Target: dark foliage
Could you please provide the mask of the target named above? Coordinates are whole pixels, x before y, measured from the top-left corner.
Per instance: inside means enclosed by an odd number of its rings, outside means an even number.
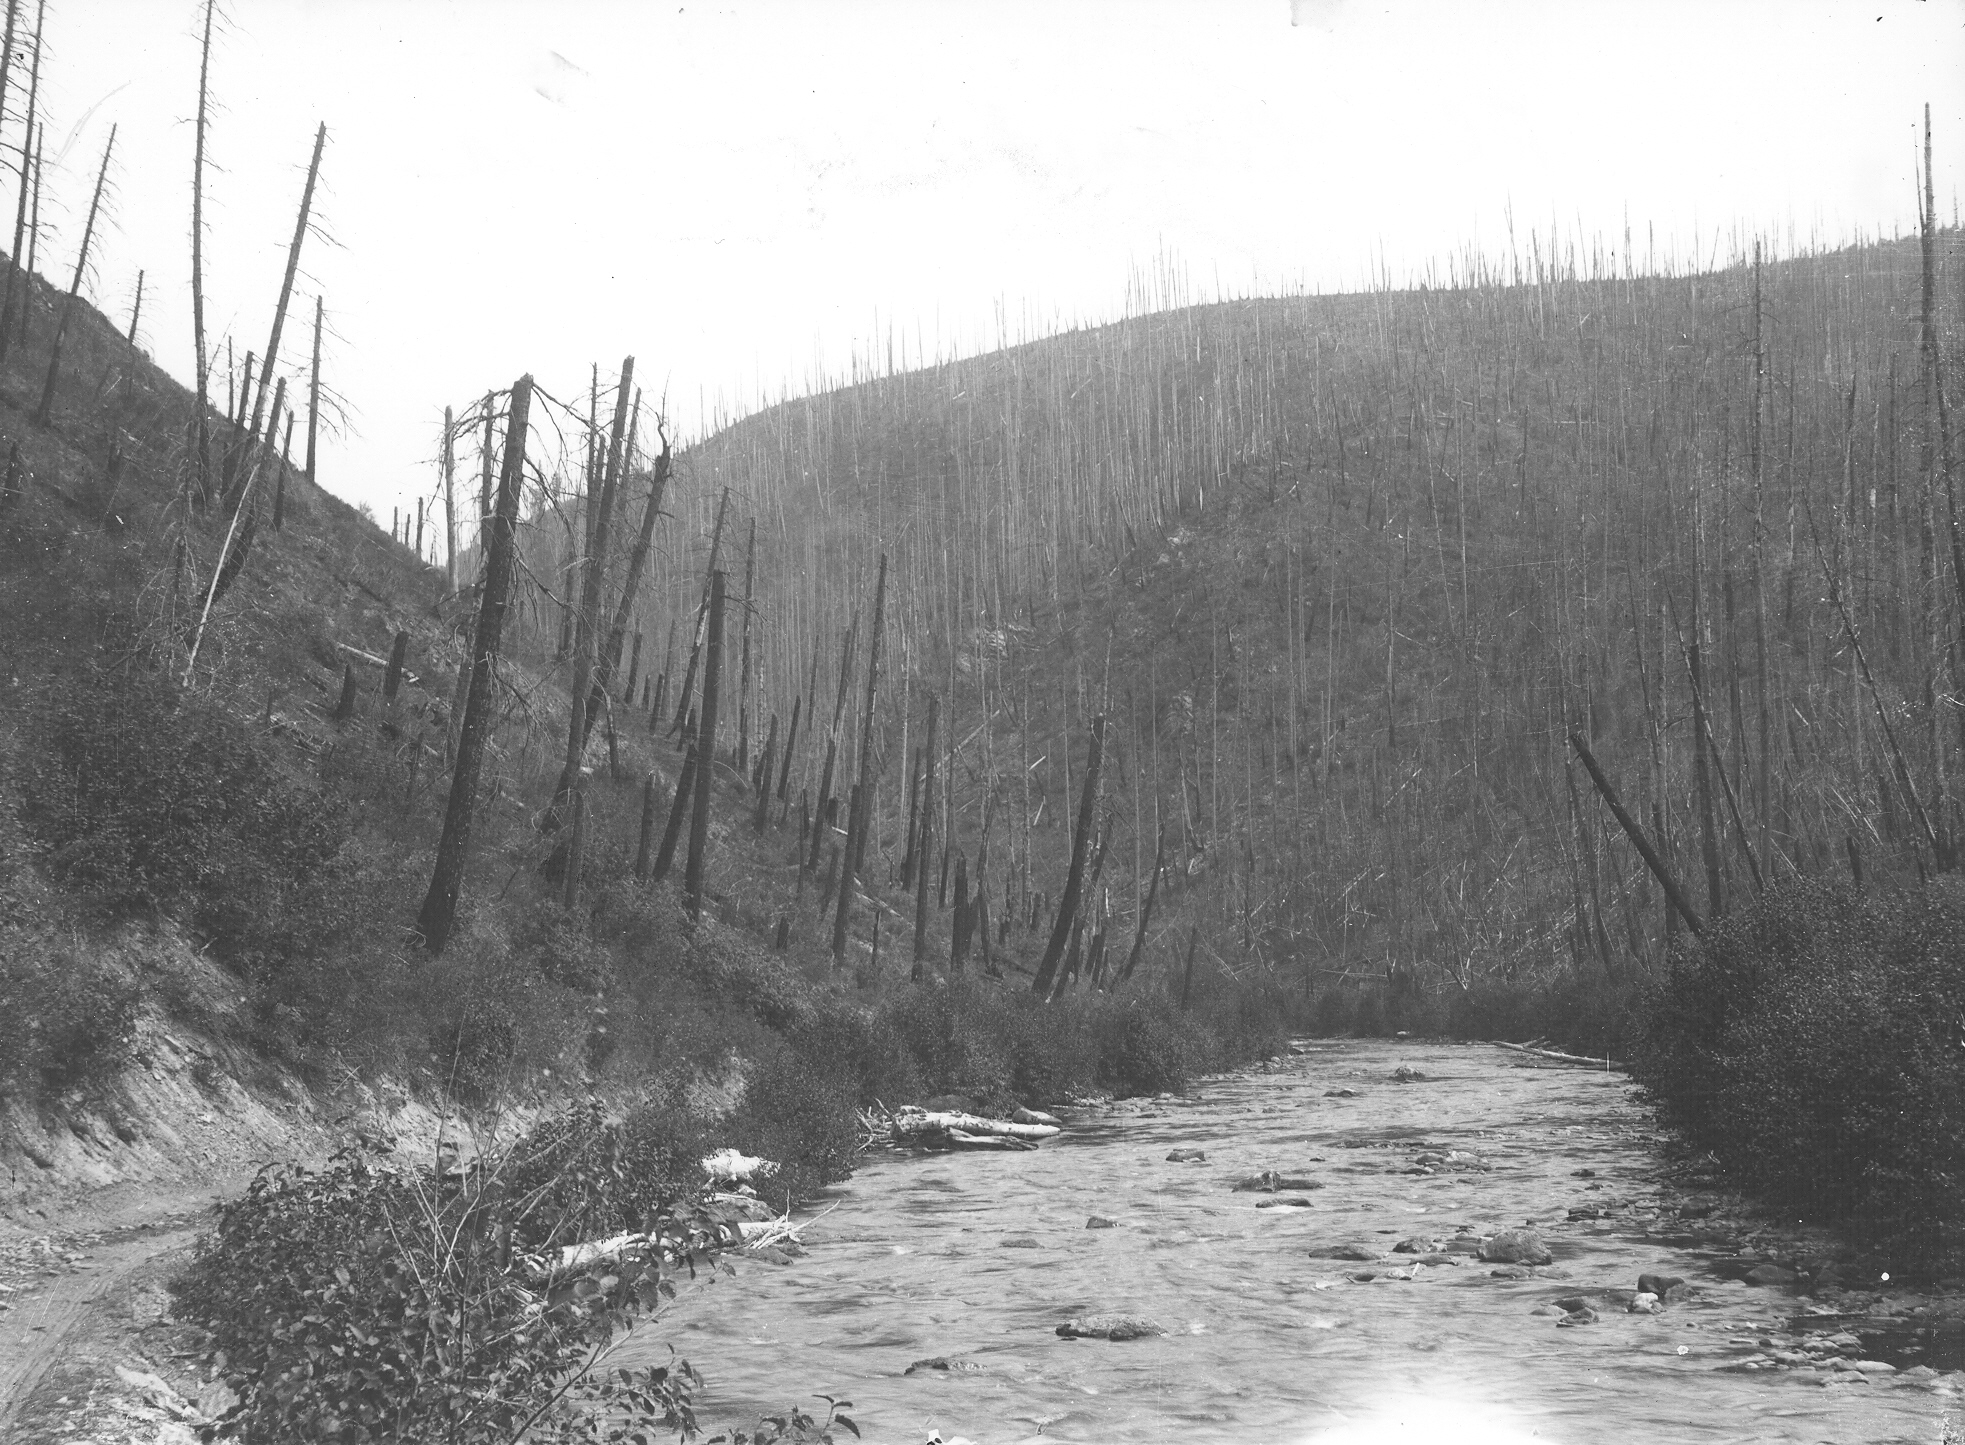
[[[730,1236],[728,1222],[685,1201],[636,1221],[647,1237],[585,1264],[560,1266],[558,1248],[572,1241],[565,1227],[596,1212],[568,1200],[608,1198],[621,1182],[611,1159],[588,1146],[592,1120],[561,1120],[513,1156],[555,1159],[549,1191],[497,1157],[433,1172],[412,1171],[345,1154],[319,1174],[295,1168],[264,1175],[226,1208],[193,1267],[175,1286],[181,1311],[207,1325],[242,1404],[219,1425],[247,1442],[303,1439],[496,1441],[649,1441],[656,1429],[693,1432],[696,1374],[686,1362],[632,1372],[604,1367],[608,1348],[673,1294],[678,1274],[693,1275]]]
[[[1747,1185],[1797,1210],[1843,1221],[1905,1269],[1956,1265],[1965,1250],[1965,892],[1947,882],[1901,893],[1850,892],[1822,884],[1784,886],[1711,928],[1701,946],[1681,951],[1639,1006],[1633,1063],[1664,1118]]]

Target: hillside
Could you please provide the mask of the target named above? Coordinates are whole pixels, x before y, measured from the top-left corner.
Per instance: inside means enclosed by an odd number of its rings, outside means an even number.
[[[910,786],[902,774],[933,694],[955,720],[948,817],[972,856],[993,798],[992,882],[1011,917],[1058,888],[1089,717],[1107,713],[1105,892],[1121,922],[1133,916],[1164,826],[1175,889],[1153,928],[1156,967],[1173,968],[1191,923],[1226,968],[1292,982],[1398,975],[1426,990],[1655,962],[1671,927],[1660,891],[1593,795],[1564,738],[1577,725],[1710,916],[1770,881],[1848,869],[1908,877],[1950,863],[1960,765],[1943,644],[1954,623],[1944,457],[1919,352],[1920,253],[1913,239],[1686,276],[1620,277],[1572,261],[1436,289],[1189,306],[773,405],[688,449],[673,557],[643,624],[652,642],[694,612],[713,514],[727,486],[735,527],[756,518],[757,719],[827,704],[848,619],[866,615],[876,556],[892,564],[882,837],[898,854]],[[1934,242],[1937,334],[1957,335],[1959,235],[1940,231]],[[1701,807],[1687,663],[1698,652],[1713,767]],[[1877,680],[1873,698],[1857,676],[1839,594]],[[1702,861],[1700,818],[1715,817],[1712,868]]]

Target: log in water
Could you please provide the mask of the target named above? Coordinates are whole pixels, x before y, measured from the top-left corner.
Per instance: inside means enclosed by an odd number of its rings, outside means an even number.
[[[1958,1378],[1876,1374],[1772,1358],[1805,1342],[1789,1318],[1822,1303],[1715,1274],[1710,1262],[1746,1249],[1741,1219],[1667,1180],[1650,1121],[1623,1075],[1544,1066],[1493,1048],[1328,1041],[1263,1072],[1202,1082],[1183,1100],[1136,1101],[1070,1120],[1069,1131],[1033,1152],[875,1159],[832,1194],[841,1204],[803,1234],[809,1253],[789,1265],[740,1263],[740,1276],[686,1294],[628,1355],[655,1363],[671,1342],[707,1375],[702,1418],[726,1425],[822,1392],[851,1399],[868,1441],[918,1445],[935,1433],[979,1442],[1543,1441],[1552,1442],[1937,1441]],[[1531,1225],[1555,1257],[1547,1267],[1479,1260],[1468,1238]],[[1695,1293],[1655,1314],[1627,1312],[1640,1273],[1683,1276]],[[1165,1329],[1122,1341],[1059,1338],[1060,1324],[1117,1315]],[[1323,1187],[1291,1193],[1233,1188],[1266,1172]],[[1400,1242],[1446,1246],[1440,1253],[1394,1252]],[[1558,1306],[1582,1301],[1595,1321]]]

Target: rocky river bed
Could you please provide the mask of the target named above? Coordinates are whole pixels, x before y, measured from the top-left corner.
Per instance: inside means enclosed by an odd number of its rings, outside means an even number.
[[[1127,1442],[1424,1440],[1938,1442],[1961,1401],[1958,1302],[1894,1286],[1875,1265],[1830,1267],[1832,1248],[1699,1184],[1666,1158],[1650,1118],[1621,1073],[1536,1064],[1493,1047],[1317,1040],[1259,1071],[1202,1081],[1187,1095],[1075,1112],[1065,1135],[1034,1151],[873,1158],[804,1232],[805,1253],[788,1263],[757,1262],[680,1300],[636,1351],[656,1359],[671,1342],[708,1377],[703,1418],[726,1423],[821,1392],[852,1400],[866,1439],[904,1445],[931,1440]],[[1121,1316],[1134,1338],[1061,1338],[1059,1326]]]

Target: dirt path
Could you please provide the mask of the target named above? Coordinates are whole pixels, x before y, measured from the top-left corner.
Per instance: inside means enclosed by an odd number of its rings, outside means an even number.
[[[155,1375],[188,1399],[197,1397],[200,1355],[194,1333],[169,1321],[167,1282],[188,1260],[197,1235],[209,1226],[215,1200],[244,1186],[244,1179],[228,1179],[219,1185],[141,1198],[122,1198],[53,1215],[43,1235],[12,1228],[0,1235],[0,1441],[21,1442],[194,1438],[171,1430],[175,1402],[167,1392],[130,1381],[129,1376]]]

